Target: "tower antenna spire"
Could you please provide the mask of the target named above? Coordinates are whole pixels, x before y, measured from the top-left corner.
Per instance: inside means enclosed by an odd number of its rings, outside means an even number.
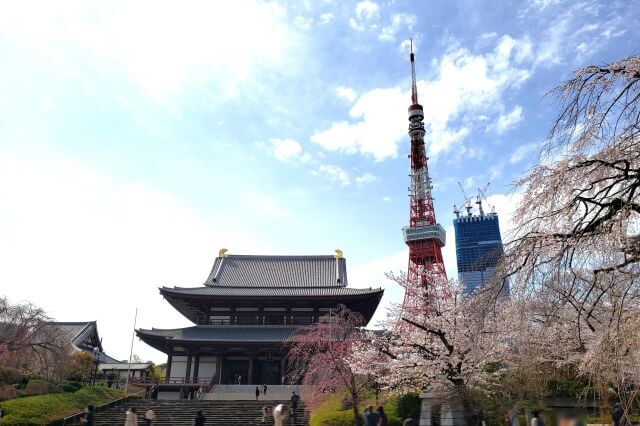
[[[416,77],[415,64],[413,48],[413,42],[410,38],[410,59],[412,71],[411,93],[412,105],[418,105],[417,84]]]
[[[413,44],[411,39],[411,47],[410,56],[412,76],[412,104],[408,107],[411,170],[409,191],[410,203],[409,226],[403,228],[404,241],[409,246],[409,261],[407,275],[407,283],[403,305],[403,312],[420,318],[428,313],[430,308],[425,298],[425,292],[432,294],[446,281],[446,274],[441,249],[446,243],[446,234],[444,229],[436,220],[432,194],[433,185],[429,173],[425,144],[424,109],[418,102]]]

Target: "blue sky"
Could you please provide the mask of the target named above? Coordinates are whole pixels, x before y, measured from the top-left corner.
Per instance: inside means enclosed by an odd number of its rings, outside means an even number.
[[[406,269],[406,252],[400,230],[408,221],[408,140],[406,136],[409,80],[408,39],[414,37],[420,101],[424,106],[428,128],[427,140],[438,221],[449,231],[444,257],[449,274],[455,277],[455,254],[453,250],[452,205],[463,200],[458,180],[470,194],[490,181],[490,201],[496,208],[506,233],[516,197],[510,196],[514,181],[530,167],[556,113],[556,105],[543,95],[581,65],[610,61],[639,52],[639,10],[634,2],[538,0],[526,1],[318,1],[264,2],[246,0],[230,2],[98,1],[38,2],[3,2],[0,7],[0,292],[14,301],[31,300],[60,320],[97,320],[106,349],[118,358],[127,358],[134,311],[139,308],[138,327],[178,327],[190,324],[158,296],[159,285],[193,286],[202,284],[220,247],[237,254],[331,254],[340,247],[349,261],[351,286],[385,286],[385,304],[402,300],[402,291],[384,278],[384,271]],[[133,352],[158,362],[165,357],[138,341]]]

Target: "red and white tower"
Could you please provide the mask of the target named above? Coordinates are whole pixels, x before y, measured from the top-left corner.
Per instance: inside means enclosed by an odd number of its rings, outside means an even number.
[[[410,160],[411,168],[409,193],[410,197],[410,213],[409,226],[403,228],[404,241],[409,246],[409,259],[407,277],[407,286],[402,309],[407,313],[426,314],[425,295],[431,285],[438,280],[447,279],[441,251],[446,241],[446,233],[442,226],[437,223],[433,204],[431,179],[429,175],[424,138],[425,133],[423,108],[418,102],[414,56],[412,47],[410,57],[412,75],[411,90],[411,98],[412,102],[408,109],[409,131],[411,146]]]

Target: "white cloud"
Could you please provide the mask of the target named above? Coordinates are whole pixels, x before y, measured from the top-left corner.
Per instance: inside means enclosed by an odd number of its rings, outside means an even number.
[[[509,113],[500,115],[498,119],[493,128],[498,134],[503,134],[515,127],[519,123],[523,120],[523,111],[522,107],[518,105]]]
[[[364,0],[357,4],[355,9],[356,17],[361,20],[368,20],[373,18],[377,16],[379,11],[379,6],[375,2],[368,0]]]
[[[387,196],[386,196],[382,198],[382,201],[386,203],[390,203],[392,201],[391,197]]]
[[[228,3],[209,2],[202,0],[181,4],[148,0],[112,3],[107,10],[100,1],[58,3],[27,1],[2,5],[0,12],[0,37],[25,50],[34,61],[42,61],[54,72],[76,77],[84,72],[92,79],[96,69],[111,74],[120,74],[142,88],[153,98],[160,100],[180,94],[186,89],[209,83],[215,83],[217,99],[225,99],[235,95],[239,84],[265,68],[279,66],[290,57],[286,54],[300,39],[287,24],[287,14],[285,9],[277,5],[254,0],[240,0]]]
[[[473,126],[486,120],[486,115],[503,111],[502,97],[506,90],[516,89],[531,75],[526,65],[532,61],[531,42],[527,39],[516,40],[508,36],[504,36],[497,40],[494,50],[483,54],[474,54],[464,48],[455,48],[433,63],[436,75],[432,81],[418,81],[419,98],[424,100],[425,120],[428,130],[426,136],[430,156],[435,156],[450,150],[471,133]],[[346,120],[335,122],[327,129],[319,131],[312,135],[311,140],[329,150],[352,154],[359,153],[372,156],[376,161],[397,157],[399,144],[406,140],[407,124],[406,109],[410,101],[409,91],[397,87],[374,89],[361,95],[349,112],[351,121]],[[466,155],[480,156],[482,152],[465,148]]]
[[[349,87],[341,86],[340,86],[336,88],[336,94],[340,97],[348,101],[348,102],[352,102],[357,98],[357,94],[355,90]]]
[[[510,157],[509,161],[511,164],[515,164],[521,161],[530,154],[534,152],[539,148],[539,144],[535,143],[531,143],[522,145],[521,145],[514,151]]]
[[[406,28],[411,31],[416,22],[416,17],[413,15],[405,13],[397,13],[392,15],[390,24],[382,28],[381,32],[378,37],[380,40],[389,41],[395,41],[396,35],[401,29]]]
[[[382,299],[372,319],[368,325],[369,328],[379,328],[379,323],[386,319],[387,309],[394,304],[402,304],[404,297],[404,288],[392,281],[386,278],[385,274],[389,272],[399,273],[401,271],[406,271],[408,262],[408,249],[403,250],[378,259],[374,259],[364,263],[350,266],[349,273],[349,286],[357,288],[384,288],[384,293]]]
[[[328,12],[320,15],[320,17],[319,24],[322,25],[330,23],[334,18],[334,16],[332,13]]]
[[[348,173],[345,170],[338,166],[329,164],[321,165],[315,170],[311,173],[314,175],[324,177],[333,182],[337,182],[344,186],[348,186],[352,183]]]
[[[306,163],[311,160],[310,154],[304,153],[300,144],[296,141],[292,139],[285,139],[271,138],[267,147],[269,153],[275,158],[280,161],[287,162],[294,162]]]
[[[515,234],[514,215],[517,208],[522,199],[522,194],[518,192],[519,193],[505,194],[494,194],[487,197],[487,203],[490,209],[494,209],[499,218],[501,235],[504,244],[507,244],[512,239]]]
[[[375,182],[379,179],[377,177],[369,173],[364,174],[356,177],[355,180],[357,184],[361,186],[364,185],[370,184]]]
[[[558,13],[552,14],[553,18],[546,21],[548,12],[544,12],[547,7],[560,3],[554,0],[541,0],[535,2],[523,11],[522,16],[530,12],[540,13],[539,19],[546,20],[545,30],[536,53],[535,65],[546,68],[563,63],[569,62],[581,65],[596,53],[600,51],[614,38],[620,37],[627,32],[623,27],[624,17],[611,9],[607,9],[607,3],[592,1],[569,3]],[[592,23],[597,19],[607,16],[601,23]]]
[[[398,47],[398,50],[403,53],[410,53],[412,45],[412,41],[408,39],[406,39],[401,42]],[[417,51],[417,46],[413,46],[413,50],[415,54]]]
[[[378,17],[379,10],[379,6],[374,2],[369,0],[365,0],[358,3],[355,8],[355,16],[349,19],[349,21],[352,28],[358,31],[362,31],[366,29],[371,26],[370,21]]]
[[[334,122],[330,128],[313,134],[311,140],[328,150],[344,152],[351,154],[358,152],[373,156],[376,160],[380,161],[397,155],[397,142],[406,131],[406,108],[409,96],[398,88],[375,89],[364,94],[359,98],[349,112],[350,117],[359,120],[352,124],[348,121]]]
[[[27,300],[45,309],[49,315],[60,321],[96,320],[106,351],[120,360],[128,357],[134,310],[139,307],[137,327],[175,328],[192,325],[158,294],[157,286],[168,285],[196,286],[202,284],[219,248],[228,247],[233,253],[252,252],[269,252],[272,248],[245,231],[245,219],[222,216],[202,216],[172,194],[160,190],[144,182],[124,183],[91,169],[86,165],[66,156],[41,149],[36,152],[15,152],[0,149],[0,198],[3,204],[0,210],[0,278],[5,294],[14,301]],[[133,352],[157,362],[165,362],[167,357],[136,339]],[[253,204],[246,211],[255,211],[257,205]]]
[[[304,17],[305,16],[297,16],[294,20],[294,25],[298,28],[304,31],[307,31],[311,29],[313,23],[313,19]]]

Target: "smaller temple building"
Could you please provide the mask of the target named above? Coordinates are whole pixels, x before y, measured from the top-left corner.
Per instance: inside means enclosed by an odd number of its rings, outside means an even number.
[[[194,326],[176,329],[137,329],[136,334],[146,343],[167,354],[166,383],[161,388],[181,385],[183,391],[190,386],[217,384],[282,384],[287,381],[287,355],[284,343],[294,333],[328,315],[340,304],[363,315],[367,323],[371,319],[383,295],[382,288],[348,288],[346,261],[339,249],[334,256],[275,256],[229,255],[222,249],[215,261],[211,272],[203,285],[196,287],[160,287],[160,293],[176,309],[192,322]]]

